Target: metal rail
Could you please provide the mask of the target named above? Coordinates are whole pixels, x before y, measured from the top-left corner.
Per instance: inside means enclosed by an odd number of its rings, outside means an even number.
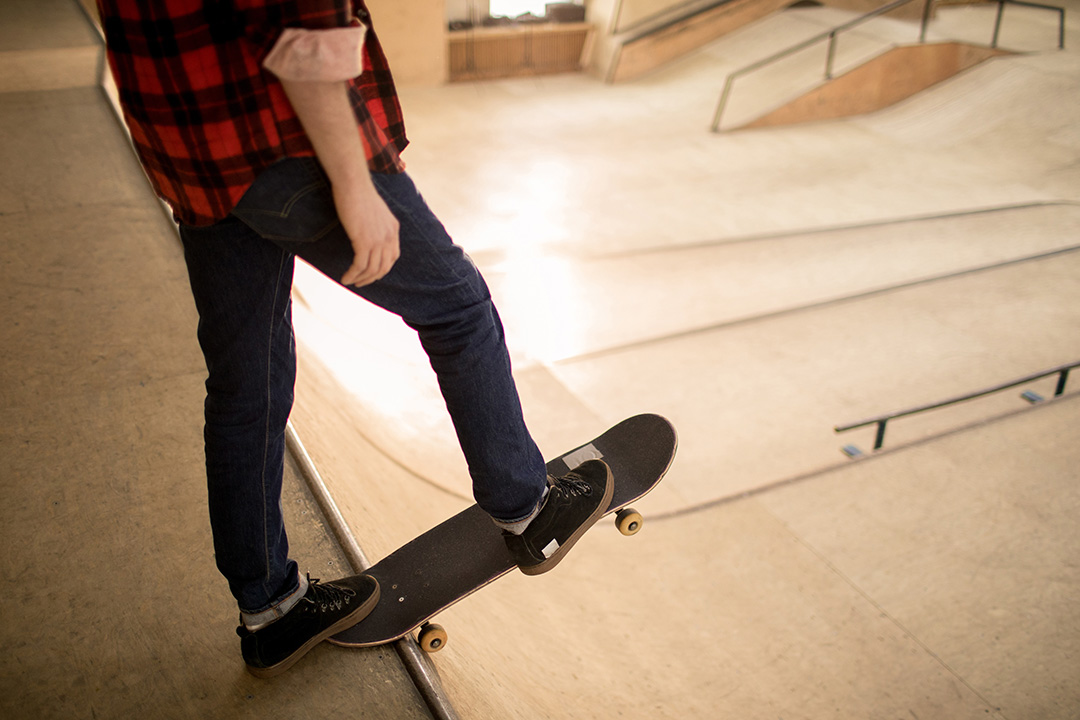
[[[705,5],[706,0],[684,0],[640,18],[624,27],[620,26],[625,0],[617,0],[610,19],[607,35],[625,34],[637,31],[635,39],[657,32],[694,17],[706,11],[713,9],[734,0],[716,0]],[[666,17],[670,19],[666,22],[656,25],[657,20]]]
[[[1052,11],[1059,13],[1059,49],[1064,49],[1065,45],[1065,12],[1064,8],[1031,2],[1024,0],[997,0],[998,7],[991,47],[997,48],[1004,10],[1006,4],[1010,4]]]
[[[720,124],[736,79],[765,67],[822,42],[828,41],[824,78],[831,81],[833,74],[837,36],[872,19],[897,9],[917,0],[897,0],[843,24],[821,33],[763,59],[732,72],[727,77],[711,125],[712,132],[720,132]],[[1064,48],[1065,25],[1063,8],[1019,0],[997,0],[999,5],[991,47],[997,48],[1005,3],[1049,10],[1058,12],[1060,17],[1059,30],[1059,50]],[[924,0],[924,7],[920,24],[919,43],[925,43],[928,25],[934,0]]]
[[[354,571],[360,573],[366,571],[371,565],[355,538],[290,421],[286,428],[286,438],[288,449],[296,461],[316,501]],[[443,688],[437,672],[431,661],[419,647],[410,634],[393,644],[403,664],[432,714],[438,720],[460,720]]]
[[[732,72],[727,76],[714,117],[711,127],[713,132],[718,132],[722,117],[736,79],[779,61],[822,42],[829,41],[824,76],[826,80],[832,79],[836,40],[838,35],[881,15],[890,12],[916,0],[895,0],[895,1],[838,26],[807,39],[763,59]],[[924,0],[925,5],[919,38],[924,38],[929,15],[929,9],[933,0]]]
[[[1013,380],[974,392],[939,402],[887,414],[836,427],[833,429],[838,433],[872,425],[877,425],[874,450],[880,450],[883,445],[887,423],[891,420],[940,408],[992,394],[1050,376],[1057,375],[1058,380],[1053,397],[1060,397],[1064,392],[1070,370],[1080,367],[1080,360],[1071,363]]]

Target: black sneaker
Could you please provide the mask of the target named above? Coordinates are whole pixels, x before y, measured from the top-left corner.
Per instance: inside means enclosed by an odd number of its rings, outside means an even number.
[[[543,507],[520,536],[504,531],[504,538],[512,555],[522,572],[528,575],[537,575],[552,569],[579,539],[606,511],[614,490],[613,476],[607,464],[600,460],[588,460],[562,478],[549,478],[549,491]]]
[[[266,678],[276,676],[289,668],[321,641],[358,623],[374,609],[380,593],[377,581],[370,576],[359,575],[323,584],[309,577],[309,587],[303,598],[285,615],[268,626],[253,632],[240,625],[236,630],[241,639],[241,652],[249,671],[257,677]]]

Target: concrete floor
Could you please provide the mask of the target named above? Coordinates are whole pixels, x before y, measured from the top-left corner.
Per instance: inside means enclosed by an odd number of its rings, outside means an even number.
[[[834,435],[834,424],[944,398],[1080,358],[1080,104],[1080,34],[1071,0],[1066,52],[1056,52],[1047,16],[1010,7],[1003,42],[1035,52],[985,64],[923,95],[870,117],[777,130],[715,135],[706,132],[724,74],[842,16],[828,9],[791,11],[726,38],[642,81],[612,88],[575,75],[403,91],[413,145],[405,159],[429,202],[486,273],[505,321],[528,420],[545,454],[554,456],[635,411],[662,412],[680,428],[680,454],[667,480],[642,504],[647,528],[629,541],[608,527],[592,531],[557,572],[538,578],[511,575],[442,615],[451,643],[432,659],[461,718],[1076,718],[1080,713],[1079,406],[1074,388],[1064,399],[1030,408],[1012,392],[892,424],[884,454],[850,463],[838,452],[842,444],[872,445],[871,430]],[[390,719],[427,713],[393,652],[322,647],[278,681],[258,683],[241,669],[227,590],[213,568],[201,481],[199,358],[182,262],[171,229],[147,190],[100,93],[83,81],[94,40],[71,4],[8,4],[22,23],[41,5],[69,41],[30,43],[25,33],[0,33],[5,93],[0,94],[0,263],[8,312],[3,357],[4,539],[16,549],[3,559],[1,709],[6,717],[254,716],[323,717],[337,709]],[[468,503],[468,480],[425,360],[407,330],[301,269],[296,316],[303,357],[294,423],[366,553],[375,560]],[[289,476],[296,555],[314,575],[332,575],[343,563],[293,474]],[[944,9],[932,32],[967,40],[990,34],[991,7]],[[886,21],[861,33],[849,52],[866,54],[907,27]],[[742,113],[772,101],[769,80],[744,88]]]
[[[5,321],[0,336],[0,405],[6,418],[0,437],[3,457],[0,535],[7,550],[0,561],[3,598],[0,602],[0,716],[7,718],[141,718],[332,717],[347,713],[368,717],[423,718],[431,716],[392,647],[357,653],[326,646],[278,682],[262,682],[247,674],[240,658],[235,605],[214,566],[206,506],[200,419],[205,368],[194,337],[197,320],[175,230],[158,205],[96,80],[99,45],[79,7],[65,0],[5,2],[0,13],[0,256]],[[348,574],[341,552],[324,527],[297,471],[290,466],[284,500],[296,553],[312,576],[326,579]]]

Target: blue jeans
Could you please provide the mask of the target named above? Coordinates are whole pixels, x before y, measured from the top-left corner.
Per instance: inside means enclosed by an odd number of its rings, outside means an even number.
[[[246,617],[270,613],[284,600],[292,600],[301,586],[297,565],[288,557],[288,543],[280,508],[285,426],[292,407],[296,367],[290,296],[296,255],[337,281],[352,262],[352,247],[337,218],[327,178],[315,159],[291,158],[279,161],[260,176],[227,219],[209,227],[180,227],[186,262],[199,317],[198,337],[206,360],[205,444],[210,515],[217,563]],[[466,254],[454,244],[406,175],[374,175],[376,188],[400,223],[401,256],[389,274],[377,282],[352,292],[399,316],[417,332],[436,376],[470,471],[476,502],[495,519],[511,523],[533,512],[546,484],[545,462],[525,426],[500,320],[483,278]]]

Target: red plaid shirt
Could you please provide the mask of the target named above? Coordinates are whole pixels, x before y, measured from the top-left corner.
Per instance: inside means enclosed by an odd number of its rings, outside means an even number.
[[[371,27],[370,17],[362,0],[97,0],[106,36],[109,63],[119,91],[120,102],[139,157],[157,193],[170,204],[179,223],[204,226],[225,218],[262,170],[285,156],[314,156],[313,149],[276,76],[262,68],[263,61],[285,28],[321,29],[352,26],[361,21],[369,27],[363,51],[363,74],[347,83],[371,172],[396,173],[404,169],[399,155],[407,143],[401,111],[386,58]]]

